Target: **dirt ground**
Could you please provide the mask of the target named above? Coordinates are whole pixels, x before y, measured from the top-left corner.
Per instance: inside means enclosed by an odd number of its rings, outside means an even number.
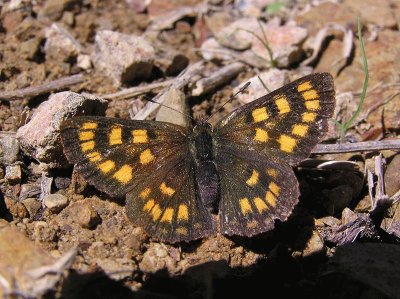
[[[37,1],[13,0],[0,3],[0,298],[265,298],[273,295],[315,298],[400,298],[399,278],[400,198],[400,157],[399,153],[400,113],[399,89],[400,0],[375,1],[347,0],[342,1],[194,0],[161,1],[129,0],[121,1],[87,0]],[[82,107],[82,113],[122,118],[168,119],[171,110],[151,109],[148,99],[166,94],[172,86],[181,92],[182,102],[163,102],[196,118],[214,113],[211,123],[257,96],[257,83],[219,109],[240,86],[259,74],[272,90],[312,72],[329,72],[334,77],[336,96],[335,120],[344,124],[357,112],[365,76],[357,32],[357,17],[361,22],[369,73],[367,95],[359,113],[340,141],[340,130],[332,119],[322,144],[354,144],[355,150],[344,148],[335,153],[329,151],[315,152],[294,169],[301,193],[299,201],[286,221],[276,221],[274,230],[252,237],[230,237],[219,234],[194,241],[171,244],[156,241],[130,222],[125,213],[125,198],[112,197],[88,184],[65,158],[60,140],[57,113],[73,114]],[[71,91],[94,99],[78,98],[86,104],[64,107],[61,91]],[[132,42],[135,50],[119,48],[130,36],[141,37],[146,41]],[[76,82],[55,87],[48,83],[75,75]],[[144,92],[122,96],[115,93],[137,87],[146,87]],[[258,26],[263,26],[274,57],[270,59],[263,35]],[[189,68],[193,72],[184,83],[181,72]],[[126,34],[107,36],[100,33],[108,31]],[[30,89],[43,85],[49,87],[40,90]],[[259,93],[268,93],[260,84]]]

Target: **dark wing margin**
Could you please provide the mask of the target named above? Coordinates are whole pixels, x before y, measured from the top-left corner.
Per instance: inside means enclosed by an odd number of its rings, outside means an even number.
[[[214,233],[215,227],[210,214],[196,196],[194,177],[188,143],[188,130],[183,127],[167,123],[150,121],[136,121],[89,116],[71,118],[63,123],[61,127],[61,136],[65,154],[70,162],[75,164],[78,171],[87,181],[98,189],[113,196],[122,196],[127,194],[127,215],[133,223],[142,226],[148,234],[157,239],[168,242],[190,241]]]
[[[327,131],[328,125],[328,120],[333,114],[335,103],[335,95],[333,79],[329,73],[316,73],[301,78],[250,103],[239,108],[221,120],[214,129],[214,137],[218,145],[234,143],[245,150],[250,148],[269,157],[294,165],[308,157],[311,151]]]
[[[287,164],[283,164],[278,161],[274,161],[269,158],[256,155],[249,156],[249,153],[226,148],[219,153],[217,168],[219,172],[220,178],[221,197],[219,206],[221,233],[229,235],[251,236],[272,230],[274,227],[275,220],[285,221],[290,214],[298,201],[299,193],[298,182],[291,167]]]

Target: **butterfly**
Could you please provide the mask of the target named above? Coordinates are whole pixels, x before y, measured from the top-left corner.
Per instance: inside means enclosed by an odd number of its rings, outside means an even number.
[[[179,126],[171,123],[143,120],[131,120],[93,116],[74,117],[62,122],[61,137],[65,155],[87,181],[98,189],[112,196],[126,196],[126,213],[132,223],[143,228],[147,234],[157,240],[173,243],[203,238],[219,232],[226,235],[253,236],[273,229],[276,220],[285,221],[298,201],[299,193],[298,183],[292,168],[307,157],[326,132],[328,119],[332,116],[335,104],[335,93],[332,75],[326,73],[315,73],[299,79],[236,109],[218,121],[214,128],[206,120],[201,120],[191,128]]]

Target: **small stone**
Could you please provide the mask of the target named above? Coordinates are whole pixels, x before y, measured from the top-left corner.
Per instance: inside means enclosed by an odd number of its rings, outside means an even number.
[[[163,104],[178,111],[174,111],[166,107],[162,106],[157,113],[156,120],[166,122],[173,123],[182,126],[188,126],[190,121],[184,114],[188,114],[188,104],[184,93],[177,89],[171,88],[164,94],[165,100],[164,98]],[[176,112],[180,111],[181,113]]]
[[[78,2],[77,0],[49,0],[47,1],[46,1],[44,6],[39,13],[39,18],[47,17],[53,20],[57,20],[61,18],[63,14],[64,10],[71,8],[74,4]]]
[[[28,212],[30,217],[31,218],[35,217],[38,212],[41,208],[41,204],[37,199],[33,198],[27,198],[21,202],[24,205]]]
[[[104,116],[107,105],[107,101],[88,95],[83,96],[72,92],[61,92],[52,95],[48,100],[40,104],[32,116],[31,120],[25,125],[19,128],[16,135],[21,147],[25,153],[50,168],[63,167],[68,167],[69,164],[63,153],[60,135],[60,126],[63,120],[76,115],[97,115]]]
[[[81,227],[91,229],[95,227],[101,220],[100,216],[99,215],[95,209],[89,204],[87,203],[83,203],[85,204],[81,205],[77,212],[76,218]]]
[[[85,54],[79,54],[77,58],[77,66],[82,69],[84,70],[88,70],[92,68],[92,62],[90,56]]]
[[[323,240],[319,234],[317,230],[313,230],[304,249],[303,248],[302,255],[304,257],[306,257],[318,254],[324,253],[324,244]]]
[[[56,189],[67,189],[71,183],[71,179],[68,177],[56,177],[54,181]]]
[[[251,52],[245,54],[255,57],[252,59],[264,59],[265,68],[271,66],[271,59],[270,54],[264,43],[267,42],[271,50],[274,61],[280,67],[285,67],[297,61],[301,58],[302,51],[301,46],[308,34],[306,29],[294,25],[289,23],[283,26],[280,26],[272,22],[268,24],[260,22],[255,18],[242,18],[230,24],[218,32],[213,32],[220,44],[231,49],[238,50],[247,50],[251,48]],[[246,60],[252,60],[251,57],[246,57]],[[263,40],[264,33],[267,41]],[[263,41],[260,41],[260,37]]]
[[[144,253],[143,258],[139,265],[140,270],[146,273],[154,273],[163,269],[167,267],[167,265],[173,265],[177,263],[168,255],[168,251],[167,246],[163,244],[153,243],[148,250]]]
[[[20,54],[22,58],[29,60],[33,60],[37,54],[39,52],[42,40],[42,38],[32,38],[28,40],[21,43],[20,46]]]
[[[41,192],[41,186],[39,181],[36,181],[38,182],[23,184],[21,187],[20,195],[19,196],[19,200],[21,201],[31,197],[39,196]]]
[[[75,20],[74,13],[70,11],[65,11],[62,16],[62,22],[63,22],[68,25],[72,27],[75,23]]]
[[[17,184],[21,182],[22,175],[21,166],[18,164],[14,165],[10,165],[6,166],[6,171],[5,176],[6,182],[7,180],[9,184]]]
[[[398,154],[394,156],[394,157],[390,162],[388,166],[384,175],[385,189],[388,196],[392,196],[397,192],[400,190],[400,182],[399,178],[400,168],[400,154]]]
[[[342,222],[338,219],[332,216],[327,216],[317,219],[315,219],[315,226],[318,227],[329,226],[327,227],[339,226],[341,223]]]
[[[29,214],[27,210],[24,205],[20,202],[12,199],[8,197],[5,197],[4,200],[5,205],[10,214],[15,218],[20,219],[26,218],[29,217]]]
[[[60,211],[67,206],[69,202],[68,198],[64,195],[60,194],[49,194],[44,196],[43,201],[44,204],[51,212],[56,213]]]
[[[11,164],[16,162],[18,158],[19,150],[19,144],[15,134],[5,134],[1,136],[0,141],[0,150],[1,154],[0,154],[2,162],[6,164]]]
[[[7,33],[11,33],[15,31],[19,24],[23,21],[24,17],[24,13],[21,11],[12,11],[2,16],[2,26],[5,30]]]
[[[287,67],[292,64],[299,61],[301,59],[303,52],[301,46],[307,37],[308,34],[305,28],[300,27],[288,24],[283,26],[275,25],[268,25],[264,27],[265,34],[272,53],[273,59],[277,67]],[[253,35],[253,38],[251,50],[255,53],[255,55],[265,60],[269,63],[271,63],[270,55],[264,43],[260,41],[257,37]],[[254,32],[262,38],[262,34],[259,30]]]
[[[95,47],[93,59],[95,66],[98,70],[103,71],[110,76],[116,85],[118,86],[124,83],[129,83],[135,80],[145,80],[150,77],[153,67],[155,52],[151,44],[141,37],[133,35],[129,35],[107,30],[97,32],[95,39]],[[124,56],[124,60],[120,58]]]
[[[26,17],[23,21],[18,24],[18,26],[15,31],[15,35],[19,41],[26,41],[33,38],[40,39],[38,40],[43,40],[44,36],[42,29],[43,28],[43,24],[38,21],[37,19],[30,17]]]
[[[44,48],[46,54],[46,58],[64,62],[70,61],[73,58],[77,57],[83,50],[80,44],[68,31],[57,24],[52,24],[52,26],[46,30],[46,42]]]
[[[203,58],[210,61],[213,60],[220,61],[231,60],[234,56],[235,53],[228,50],[219,44],[217,40],[214,38],[209,38],[202,43],[201,48],[201,54]]]
[[[358,215],[354,212],[348,208],[345,208],[342,212],[342,224],[344,225],[349,223],[352,222],[358,218]]]

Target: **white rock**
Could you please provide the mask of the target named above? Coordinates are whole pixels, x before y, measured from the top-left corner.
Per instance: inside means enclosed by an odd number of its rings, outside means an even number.
[[[49,194],[45,196],[44,195],[43,201],[44,205],[53,212],[55,212],[55,213],[60,211],[67,206],[69,201],[67,197],[61,194]]]
[[[133,35],[129,35],[107,30],[103,30],[98,32],[95,38],[95,49],[93,59],[96,69],[104,72],[113,79],[114,83],[118,86],[124,83],[128,83],[134,80],[145,80],[151,75],[155,53],[154,49],[148,41],[141,37]]]

